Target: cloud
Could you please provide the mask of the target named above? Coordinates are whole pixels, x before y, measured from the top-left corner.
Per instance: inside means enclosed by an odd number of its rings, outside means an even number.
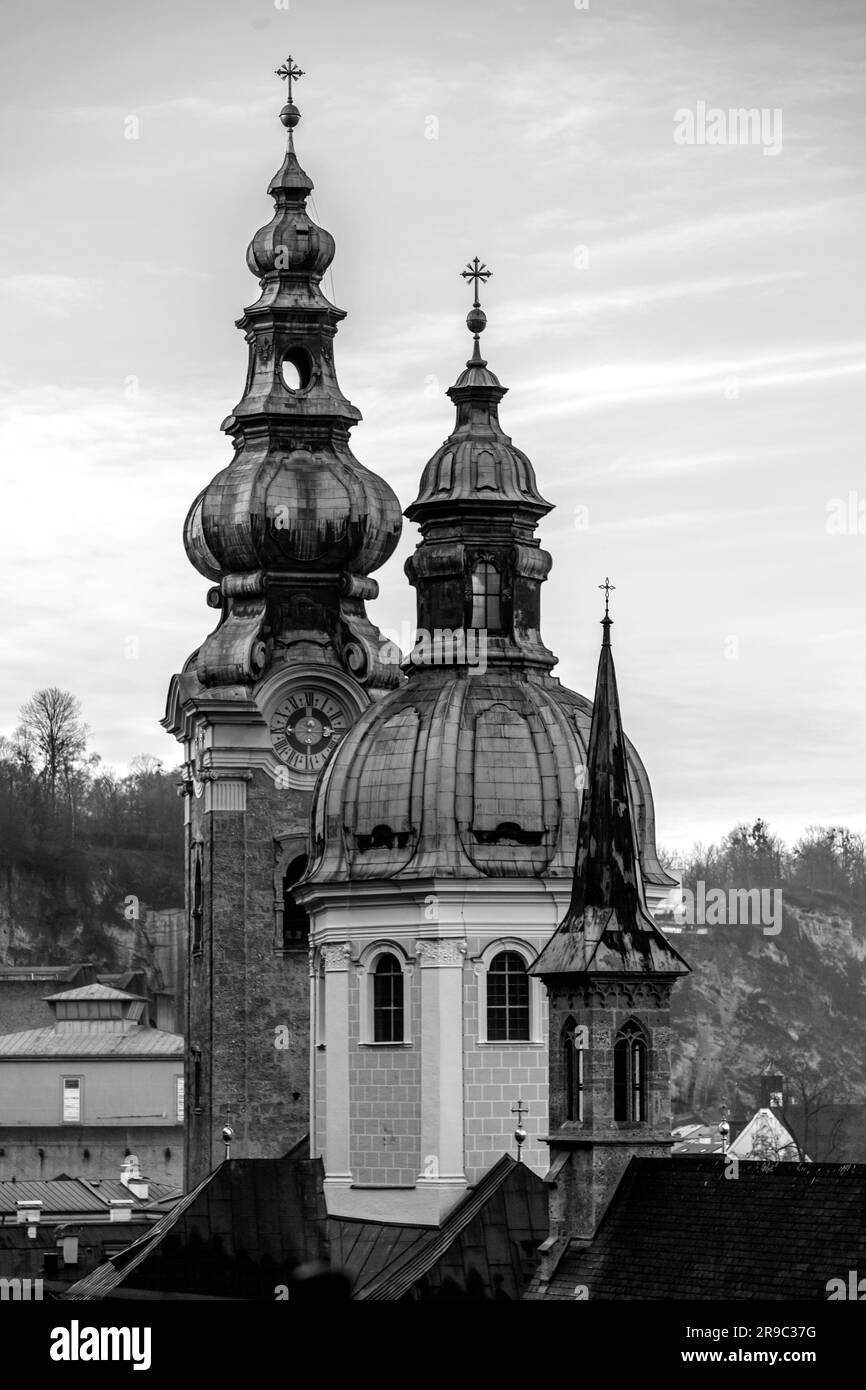
[[[95,279],[54,273],[19,273],[0,276],[0,297],[11,303],[20,303],[45,314],[60,314],[87,301],[101,287],[101,282]]]

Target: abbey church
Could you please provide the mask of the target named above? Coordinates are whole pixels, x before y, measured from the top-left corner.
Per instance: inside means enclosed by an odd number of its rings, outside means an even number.
[[[506,1298],[643,1297],[655,1278],[675,1280],[665,1297],[716,1297],[720,1288],[774,1288],[773,1240],[760,1233],[784,1207],[787,1222],[821,1233],[816,1194],[832,1193],[841,1247],[826,1275],[866,1260],[866,1235],[842,1213],[862,1208],[866,1174],[842,1181],[816,1164],[797,1189],[799,1164],[726,1183],[719,1163],[670,1158],[670,996],[689,968],[652,916],[675,884],[658,863],[651,784],[637,751],[622,732],[606,585],[595,699],[563,687],[542,633],[543,586],[553,562],[535,532],[549,510],[530,460],[506,433],[499,411],[507,391],[484,358],[482,294],[489,272],[476,258],[464,272],[471,301],[464,349],[455,323],[454,358],[469,356],[447,393],[455,414],[449,436],[432,451],[404,514],[421,532],[405,572],[416,602],[418,646],[401,657],[375,625],[376,578],[401,537],[401,505],[388,483],[356,460],[349,436],[362,417],[338,384],[334,341],[343,316],[321,289],[336,247],[306,210],[313,184],[295,154],[297,68],[290,59],[278,72],[287,82],[285,158],[268,187],[275,209],[246,252],[260,294],[238,321],[249,351],[243,396],[222,424],[235,452],[190,505],[183,539],[190,562],[207,580],[216,623],[171,682],[163,727],[182,743],[189,949],[186,1078],[186,1198],[144,1241],[70,1290],[70,1298],[107,1298],[118,1285],[188,1291],[217,1276],[222,1296],[267,1298],[294,1266],[319,1259],[349,1270],[358,1298],[420,1297],[463,1270]],[[676,1263],[689,1218],[737,1223],[745,1242],[731,1271],[697,1224],[687,1276]],[[240,1286],[216,1258],[191,1280],[176,1252],[196,1232],[197,1245],[242,1253],[260,1283]],[[813,1237],[797,1297],[820,1297],[820,1252]],[[579,614],[594,613],[599,576],[588,576]],[[239,1227],[257,1210],[257,1236]]]

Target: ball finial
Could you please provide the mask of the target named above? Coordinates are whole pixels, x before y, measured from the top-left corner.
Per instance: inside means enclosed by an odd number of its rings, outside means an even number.
[[[284,126],[290,130],[297,125],[301,117],[301,113],[293,101],[292,86],[293,82],[303,76],[304,72],[295,64],[291,54],[286,61],[275,71],[275,75],[286,81],[288,86],[287,94],[288,100],[280,112],[279,117]]]

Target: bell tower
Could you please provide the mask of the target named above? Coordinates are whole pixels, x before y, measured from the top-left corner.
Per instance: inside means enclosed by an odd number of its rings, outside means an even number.
[[[186,1095],[186,1187],[200,1180],[221,1158],[220,1131],[228,1113],[234,1130],[233,1153],[239,1157],[279,1157],[306,1131],[309,1121],[309,970],[306,914],[291,892],[307,867],[309,809],[315,783],[335,748],[366,706],[402,682],[398,654],[366,616],[365,603],[379,593],[371,574],[388,559],[400,539],[400,504],[389,486],[353,457],[348,434],[362,416],[341,392],[334,365],[334,338],[345,313],[327,300],[321,285],[335,250],[332,236],[313,222],[305,206],[313,185],[294,154],[294,131],[300,119],[292,88],[303,74],[290,57],[277,71],[289,89],[279,117],[288,134],[285,157],[269,186],[275,213],[249,244],[246,263],[259,281],[260,295],[237,322],[247,342],[248,364],[243,396],[221,426],[233,445],[233,458],[198,494],[185,521],[184,542],[190,561],[212,584],[206,599],[218,622],[171,683],[163,726],[184,744],[185,840],[189,931]]]
[[[624,739],[610,637],[609,583],[606,579],[602,642],[593,709],[571,902],[564,919],[529,971],[546,985],[549,1003],[549,1130],[551,1197],[551,1231],[540,1276],[543,1281],[570,1239],[591,1239],[631,1157],[667,1157],[670,1152],[670,995],[675,982],[690,969],[665,938],[648,912],[635,836]]]

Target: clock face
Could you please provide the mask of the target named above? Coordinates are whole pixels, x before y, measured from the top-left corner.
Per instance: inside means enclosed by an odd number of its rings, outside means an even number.
[[[324,766],[328,758],[347,730],[349,719],[345,706],[329,693],[313,687],[304,687],[287,696],[279,705],[270,722],[270,734],[275,753],[289,768],[299,773],[317,774]]]

